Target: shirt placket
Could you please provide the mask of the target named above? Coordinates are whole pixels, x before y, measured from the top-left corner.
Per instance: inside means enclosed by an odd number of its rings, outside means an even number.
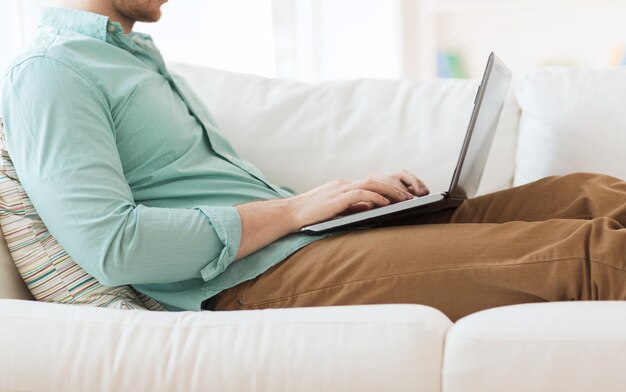
[[[263,176],[251,167],[241,160],[229,153],[221,150],[220,144],[215,142],[214,138],[209,130],[212,126],[212,122],[196,109],[192,103],[193,101],[186,93],[183,88],[180,88],[167,69],[163,60],[159,52],[155,48],[149,47],[142,47],[154,62],[160,72],[166,79],[181,98],[192,114],[202,125],[209,139],[209,142],[215,153],[263,183],[279,194],[283,194],[281,189],[273,184],[269,183]],[[151,46],[153,44],[146,44]]]

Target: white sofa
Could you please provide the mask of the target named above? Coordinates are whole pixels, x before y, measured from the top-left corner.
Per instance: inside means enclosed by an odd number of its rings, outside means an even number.
[[[317,391],[336,390],[381,391],[621,391],[626,390],[626,302],[529,304],[497,308],[473,314],[453,324],[439,310],[419,305],[386,305],[230,312],[151,312],[94,308],[33,302],[19,279],[5,246],[0,240],[0,299],[0,339],[0,391],[104,390],[109,391],[201,391],[210,390]],[[478,81],[441,80],[425,82],[366,80],[308,85],[181,65],[173,67],[186,77],[212,111],[223,130],[243,156],[263,169],[275,183],[302,191],[334,178],[355,178],[368,173],[407,168],[419,174],[433,191],[447,188],[466,127]],[[626,111],[620,110],[626,94],[626,70],[583,70],[549,69],[530,74],[518,83],[516,100],[513,91],[506,106],[481,187],[481,194],[548,175],[580,170],[599,171],[626,178],[626,163],[621,152],[626,141]]]

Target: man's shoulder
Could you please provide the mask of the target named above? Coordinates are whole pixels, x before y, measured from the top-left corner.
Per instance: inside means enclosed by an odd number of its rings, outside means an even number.
[[[0,78],[0,84],[3,90],[10,89],[23,82],[43,88],[46,80],[51,80],[50,75],[60,76],[60,72],[70,75],[78,76],[87,80],[89,72],[85,72],[85,64],[91,47],[98,40],[87,40],[82,36],[53,28],[39,30],[38,34],[29,46],[18,56],[12,61]]]
[[[30,45],[18,56],[13,60],[1,77],[4,83],[11,78],[15,78],[36,64],[37,72],[42,72],[42,68],[67,68],[84,77],[89,74],[85,71],[91,59],[98,56],[103,47],[109,46],[106,42],[67,30],[62,30],[51,27],[40,28],[37,35]]]
[[[10,62],[8,67],[4,71],[2,75],[2,80],[6,82],[9,76],[14,77],[18,75],[30,66],[46,56],[46,53],[56,38],[56,34],[38,34],[32,42],[15,58]]]

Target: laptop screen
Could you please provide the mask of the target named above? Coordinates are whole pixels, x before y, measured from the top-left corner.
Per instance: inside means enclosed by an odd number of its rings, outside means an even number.
[[[493,53],[491,53],[481,84],[478,91],[470,121],[457,166],[454,173],[449,192],[450,196],[454,198],[470,198],[475,196],[478,190],[495,133],[508,92],[511,80],[511,73],[501,60]]]

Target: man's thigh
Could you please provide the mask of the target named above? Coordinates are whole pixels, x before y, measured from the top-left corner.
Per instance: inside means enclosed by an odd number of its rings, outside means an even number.
[[[412,303],[429,305],[440,309],[453,320],[479,310],[502,305],[553,300],[591,299],[592,281],[589,275],[589,250],[590,238],[601,247],[597,257],[618,270],[623,269],[623,257],[626,253],[626,234],[615,221],[604,218],[592,221],[578,220],[554,220],[542,222],[512,222],[501,224],[452,224],[401,226],[351,232],[321,240],[302,249],[258,277],[226,291],[217,302],[216,310],[236,309],[394,303]],[[615,246],[606,244],[601,233],[607,231],[619,236],[623,245]],[[600,275],[615,273],[602,270]]]
[[[570,175],[547,177],[531,183],[470,199],[463,202],[458,208],[427,217],[424,222],[433,223],[501,223],[515,221],[541,221],[553,219],[592,219],[602,217],[608,217],[626,224],[626,182],[610,176],[590,173],[574,173]]]

